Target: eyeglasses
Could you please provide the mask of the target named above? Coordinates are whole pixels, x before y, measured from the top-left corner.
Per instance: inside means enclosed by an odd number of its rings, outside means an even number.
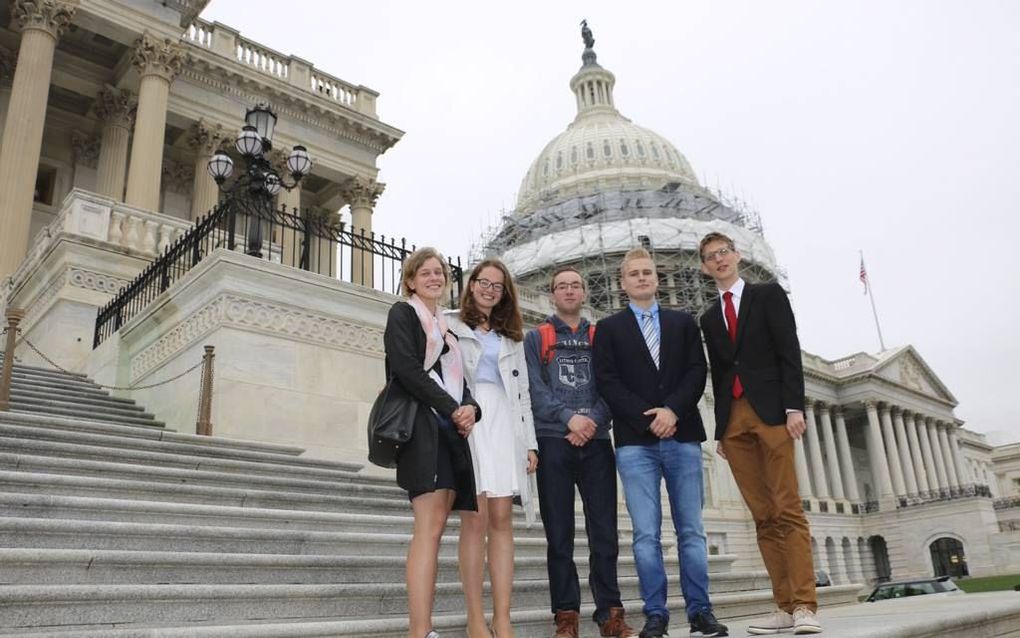
[[[716,250],[712,252],[704,254],[702,257],[703,261],[708,262],[713,261],[719,258],[724,257],[735,251],[728,247],[724,247]]]
[[[552,290],[559,292],[569,290],[578,291],[583,289],[583,284],[580,282],[564,282],[556,285]]]
[[[504,284],[490,281],[486,279],[477,279],[476,282],[482,289],[492,289],[495,293],[500,294],[504,292],[505,288]]]

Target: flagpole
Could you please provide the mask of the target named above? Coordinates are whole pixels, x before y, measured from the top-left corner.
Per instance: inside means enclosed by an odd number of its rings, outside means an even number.
[[[868,295],[870,300],[877,331],[880,343],[881,351],[886,350],[883,338],[875,303],[872,287],[870,283],[870,278],[865,274],[865,280],[866,292]],[[863,251],[860,251],[862,273],[867,273],[864,268]]]

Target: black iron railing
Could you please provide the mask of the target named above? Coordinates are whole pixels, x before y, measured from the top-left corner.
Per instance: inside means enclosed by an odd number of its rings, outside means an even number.
[[[967,498],[980,497],[991,498],[991,489],[985,484],[968,484],[955,487],[927,491],[908,495],[901,497],[897,497],[897,508],[900,509],[932,503],[943,502]]]
[[[416,248],[402,239],[389,238],[361,231],[353,232],[340,223],[332,223],[328,218],[301,216],[284,210],[260,209],[249,202],[228,200],[197,221],[191,229],[172,244],[106,305],[98,310],[93,347],[97,347],[212,252],[219,248],[240,251],[254,257],[328,276],[347,282],[395,294],[400,293],[402,261]],[[456,307],[461,291],[462,267],[459,258],[449,264],[453,272],[450,305]]]

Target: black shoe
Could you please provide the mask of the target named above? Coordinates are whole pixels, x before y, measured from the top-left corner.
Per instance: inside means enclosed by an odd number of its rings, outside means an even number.
[[[718,622],[711,611],[703,611],[696,614],[690,622],[690,634],[691,638],[700,638],[721,637],[728,636],[728,628],[724,625]]]
[[[661,638],[668,635],[668,621],[665,617],[658,615],[653,615],[648,617],[644,627],[639,634],[639,638]]]

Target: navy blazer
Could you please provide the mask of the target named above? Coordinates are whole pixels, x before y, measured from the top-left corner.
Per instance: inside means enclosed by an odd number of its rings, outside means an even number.
[[[677,430],[674,439],[685,442],[700,442],[707,438],[697,405],[706,387],[707,367],[697,323],[689,313],[660,307],[660,369],[655,367],[636,317],[628,307],[598,322],[593,348],[593,367],[599,392],[608,405],[613,417],[613,431],[616,446],[653,444],[660,440],[648,429],[654,418],[642,413],[656,407],[670,407],[678,417]]]
[[[786,425],[786,410],[804,410],[804,381],[800,348],[794,316],[785,290],[778,283],[756,284],[746,283],[738,310],[736,342],[731,341],[725,325],[719,298],[706,309],[700,319],[711,364],[716,420],[715,439],[721,440],[728,424],[732,402],[733,375],[739,374],[745,396],[760,419],[770,425]]]

